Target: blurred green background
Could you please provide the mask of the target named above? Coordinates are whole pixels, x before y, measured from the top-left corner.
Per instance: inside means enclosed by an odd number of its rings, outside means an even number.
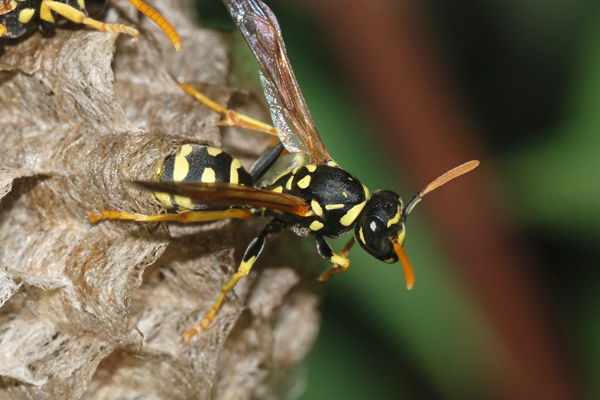
[[[414,2],[433,42],[444,74],[452,80],[452,85],[487,154],[486,162],[492,163],[503,191],[499,200],[512,238],[524,253],[553,322],[553,335],[561,345],[559,351],[575,379],[577,398],[600,399],[600,245],[600,71],[600,3],[586,0],[453,0],[429,0]],[[444,239],[436,230],[436,222],[420,205],[410,218],[406,250],[416,271],[416,287],[408,293],[401,267],[378,262],[357,247],[350,253],[351,271],[328,282],[320,337],[306,362],[308,381],[302,399],[463,399],[502,398],[495,389],[502,381],[503,346],[500,338],[445,251]],[[267,2],[279,19],[292,65],[326,147],[338,163],[358,176],[372,191],[379,188],[394,189],[406,200],[428,181],[415,186],[393,162],[373,116],[366,113],[362,98],[355,90],[312,17],[317,10],[308,11],[300,2],[273,0]],[[230,29],[235,27],[220,0],[197,0],[201,25]],[[333,243],[337,250],[344,246],[347,237]]]

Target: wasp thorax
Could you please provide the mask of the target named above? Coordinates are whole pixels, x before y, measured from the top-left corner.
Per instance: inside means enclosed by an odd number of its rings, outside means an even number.
[[[357,241],[368,253],[377,258],[388,263],[392,263],[398,261],[398,257],[396,253],[391,239],[397,240],[401,238],[402,244],[404,240],[403,232],[404,228],[401,218],[403,206],[402,200],[395,192],[387,190],[379,190],[373,193],[357,220],[355,232],[355,237]]]

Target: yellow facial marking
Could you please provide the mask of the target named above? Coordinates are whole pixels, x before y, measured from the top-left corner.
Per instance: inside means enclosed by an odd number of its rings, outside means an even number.
[[[310,175],[307,175],[299,181],[298,181],[297,185],[302,189],[306,189],[310,185],[311,177]]]
[[[316,171],[317,167],[318,166],[314,165],[310,164],[312,165],[306,165],[305,167],[308,171],[312,173]]]
[[[363,188],[365,193],[365,197],[368,199],[370,195],[368,188],[364,185],[363,184]]]
[[[388,221],[387,226],[388,228],[392,226],[394,224],[399,222],[400,220],[401,213],[400,206],[398,206],[397,212],[393,218]]]
[[[292,189],[292,185],[294,177],[293,174],[292,174],[286,184],[286,188],[287,190],[291,190]]]
[[[201,180],[201,182],[208,183],[213,183],[216,181],[215,172],[212,168],[205,168],[202,175]]]
[[[319,229],[323,228],[324,224],[316,220],[314,221],[313,221],[309,227],[311,230],[316,231],[321,230]]]
[[[179,209],[184,209],[189,210],[193,209],[193,203],[191,199],[187,197],[179,196],[174,196],[176,204]]]
[[[18,5],[18,2],[15,0],[11,0],[10,3],[10,5],[11,11],[16,9]]]
[[[85,9],[85,1],[83,0],[77,0],[79,6],[82,10]]]
[[[0,37],[7,33],[7,29],[5,25],[0,24]]]
[[[402,229],[399,233],[398,238],[398,242],[402,245],[404,244],[406,237],[406,229],[403,223]]]
[[[329,204],[324,207],[328,210],[331,210],[340,209],[344,207],[344,204]]]
[[[362,225],[359,230],[360,240],[361,238],[362,243],[366,243],[363,232],[363,230]]]
[[[182,181],[187,175],[189,171],[189,164],[185,156],[181,154],[182,152],[180,151],[175,158],[173,174],[173,180],[176,182]]]
[[[273,189],[270,189],[274,192],[281,193],[283,192],[283,187],[281,186],[279,186]]]
[[[233,159],[230,170],[230,183],[235,184],[239,184],[239,177],[238,170],[241,166],[241,162],[237,159]]]
[[[332,161],[327,162],[327,165],[333,167],[337,167],[339,166],[335,161],[331,160]]]
[[[208,147],[207,150],[208,154],[214,157],[222,153],[222,150],[217,148],[212,147]]]
[[[311,207],[314,211],[317,216],[321,216],[323,215],[323,211],[322,208],[318,202],[314,200],[312,200],[311,203]]]
[[[35,13],[34,9],[29,8],[27,9],[23,9],[19,14],[19,22],[23,24],[27,24],[31,19]]]
[[[366,200],[361,203],[353,207],[340,219],[340,223],[345,226],[350,226],[356,219],[366,204]]]

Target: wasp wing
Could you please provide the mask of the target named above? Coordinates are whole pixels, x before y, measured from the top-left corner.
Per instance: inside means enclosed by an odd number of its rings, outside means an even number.
[[[260,189],[249,186],[235,185],[227,183],[176,182],[133,181],[133,184],[145,190],[172,194],[200,200],[206,204],[223,205],[233,205],[257,207],[261,207],[290,213],[301,216],[305,216],[309,213],[310,209],[306,202],[301,198],[287,194],[279,193],[264,189]]]
[[[271,117],[278,132],[281,141],[289,152],[299,154],[305,159],[314,164],[324,164],[331,159],[320,137],[297,82],[288,58],[278,22],[271,10],[261,0],[223,0],[238,27],[246,40],[258,63],[260,70],[260,75],[265,95],[270,107]]]

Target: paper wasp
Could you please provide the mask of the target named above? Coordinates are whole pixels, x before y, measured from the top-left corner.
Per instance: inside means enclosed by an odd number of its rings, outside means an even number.
[[[184,145],[177,155],[169,157],[157,175],[159,182],[134,182],[138,186],[153,192],[154,196],[165,205],[179,210],[179,214],[168,214],[149,216],[109,211],[89,216],[92,221],[109,218],[130,219],[141,221],[161,221],[174,220],[182,222],[203,221],[226,218],[249,218],[259,216],[272,217],[271,221],[248,246],[238,270],[222,288],[221,293],[211,310],[198,325],[182,335],[186,342],[194,335],[208,326],[220,308],[226,294],[234,288],[239,279],[247,275],[262,251],[267,235],[289,229],[301,236],[315,236],[318,253],[333,265],[320,276],[319,280],[325,281],[331,276],[345,272],[349,266],[347,255],[355,241],[372,256],[387,263],[400,262],[404,270],[408,289],[414,285],[414,272],[403,248],[406,234],[405,222],[407,217],[423,196],[452,179],[476,168],[479,161],[470,161],[446,173],[425,187],[405,205],[399,195],[389,190],[378,190],[372,194],[355,176],[338,166],[329,155],[321,140],[296,80],[288,59],[277,20],[269,8],[261,0],[223,0],[258,61],[261,80],[275,129],[225,109],[186,85],[181,86],[212,109],[226,116],[225,124],[234,125],[277,134],[281,142],[267,151],[248,172],[234,159],[220,150],[206,146]],[[284,149],[300,156],[309,163],[285,171],[270,183],[258,189],[254,185],[279,156]],[[325,239],[341,236],[353,230],[354,236],[339,254],[335,253]],[[224,211],[206,210],[210,206],[228,206]]]
[[[139,36],[139,32],[136,28],[120,24],[109,24],[90,18],[89,14],[96,15],[104,11],[108,0],[0,0],[0,37],[16,38],[24,35],[36,27],[44,31],[50,31],[56,27],[55,13],[72,22],[88,25],[100,31],[126,33],[134,37],[134,42]],[[170,23],[156,11],[140,0],[129,0],[136,8],[148,17],[162,29],[171,41],[176,50],[181,49],[181,41],[177,33]]]

